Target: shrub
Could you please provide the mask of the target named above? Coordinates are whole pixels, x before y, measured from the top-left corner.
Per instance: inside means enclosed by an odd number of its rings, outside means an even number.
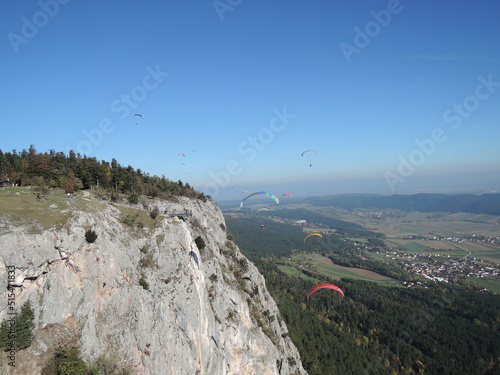
[[[85,238],[88,244],[89,243],[94,243],[96,240],[98,236],[95,232],[94,230],[88,229],[85,233]]]
[[[63,348],[56,350],[54,357],[56,365],[56,374],[61,375],[87,375],[87,367],[85,363],[80,356],[80,353],[78,348],[73,347],[68,350]]]
[[[196,237],[195,242],[199,250],[202,250],[206,245],[204,240],[201,236],[197,236],[199,237]]]
[[[119,361],[117,356],[112,356],[110,357],[103,354],[97,360],[91,367],[90,374],[95,375],[131,375],[130,371],[122,368],[118,365]]]
[[[120,220],[125,224],[131,226],[133,226],[139,216],[139,214],[137,213],[133,214],[131,213],[126,215]]]
[[[139,201],[139,196],[136,194],[132,194],[134,195],[130,195],[127,199],[129,203],[133,204],[137,204]]]
[[[248,262],[246,258],[243,258],[238,260],[241,272],[247,272],[249,268]]]
[[[47,195],[49,190],[47,186],[43,185],[36,187],[35,192],[36,198],[37,200],[46,199]]]
[[[142,289],[149,290],[149,285],[147,281],[145,280],[143,276],[142,276],[139,281],[139,284],[144,288]]]
[[[156,219],[159,213],[159,211],[158,207],[154,207],[153,210],[151,210],[149,214],[152,219]]]

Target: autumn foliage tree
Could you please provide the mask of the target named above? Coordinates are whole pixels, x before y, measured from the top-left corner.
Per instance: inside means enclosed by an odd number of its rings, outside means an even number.
[[[32,144],[28,150],[6,152],[0,151],[0,173],[13,184],[20,186],[36,186],[45,185],[51,188],[61,188],[67,193],[73,193],[77,190],[98,187],[102,189],[107,195],[116,194],[134,195],[147,194],[154,197],[167,198],[171,196],[185,196],[205,200],[209,197],[195,190],[190,186],[179,181],[175,182],[168,179],[164,176],[152,176],[130,166],[122,166],[114,158],[110,162],[97,160],[93,157],[82,156],[70,150],[68,154],[52,150],[44,153],[39,153]]]

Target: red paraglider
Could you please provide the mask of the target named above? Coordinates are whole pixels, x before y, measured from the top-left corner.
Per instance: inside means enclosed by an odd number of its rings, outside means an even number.
[[[321,289],[332,289],[337,291],[344,296],[344,292],[337,286],[332,284],[320,284],[310,289],[308,293],[306,298],[308,299],[313,293]]]

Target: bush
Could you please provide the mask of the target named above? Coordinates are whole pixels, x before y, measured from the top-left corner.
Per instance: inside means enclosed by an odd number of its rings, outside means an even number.
[[[88,229],[85,233],[85,238],[88,244],[89,243],[94,243],[96,240],[98,236],[95,232],[94,230]]]
[[[204,240],[201,236],[197,236],[199,237],[196,237],[195,242],[199,250],[202,250],[206,245]]]
[[[118,364],[119,361],[117,356],[113,356],[109,357],[110,356],[101,355],[97,360],[91,367],[90,374],[95,375],[130,375],[131,371],[121,368]]]
[[[46,199],[49,190],[47,186],[44,185],[36,187],[35,192],[36,198],[37,200]]]
[[[137,204],[139,201],[139,196],[136,194],[132,194],[134,195],[129,196],[127,199],[129,203],[133,204]]]
[[[139,213],[133,214],[132,213],[126,215],[119,219],[126,225],[132,226],[134,225],[139,215],[137,214]]]
[[[84,361],[81,359],[79,349],[77,348],[73,347],[70,349],[60,348],[55,352],[54,356],[56,371],[56,375],[87,375],[87,367]]]
[[[145,277],[141,277],[139,281],[139,284],[144,288],[142,289],[149,290],[149,286],[148,282],[143,278]]]
[[[158,207],[154,207],[152,211],[149,212],[150,216],[152,219],[156,219],[159,213],[159,211]]]

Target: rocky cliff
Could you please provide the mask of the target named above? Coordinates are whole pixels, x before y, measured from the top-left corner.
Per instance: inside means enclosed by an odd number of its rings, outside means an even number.
[[[72,199],[63,196],[49,200],[50,206],[23,201],[27,206],[25,219],[7,212],[0,212],[0,288],[4,292],[0,300],[0,320],[8,317],[8,286],[14,289],[16,309],[29,299],[35,313],[35,337],[31,346],[16,353],[15,369],[9,366],[4,352],[0,364],[1,374],[41,374],[58,347],[79,347],[83,359],[89,364],[105,359],[134,374],[239,374],[305,374],[297,350],[289,339],[275,302],[267,291],[264,279],[252,263],[247,260],[227,234],[222,213],[213,202],[174,197],[171,201],[148,200],[149,211],[143,207],[97,200],[89,196]],[[167,216],[165,210],[179,212],[186,209],[192,211],[192,216]],[[94,231],[98,237],[92,244],[86,240],[85,231]],[[160,212],[155,220],[151,216],[153,207]]]

